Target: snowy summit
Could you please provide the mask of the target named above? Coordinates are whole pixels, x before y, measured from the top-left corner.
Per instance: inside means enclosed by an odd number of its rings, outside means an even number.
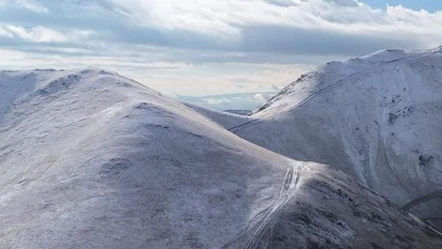
[[[411,215],[400,206],[441,188],[440,147],[441,91],[442,59],[440,50],[419,52],[387,51],[343,62],[334,62],[305,75],[284,89],[275,97],[248,117],[214,111],[177,102],[132,80],[115,73],[97,69],[62,71],[49,70],[7,71],[0,72],[0,216],[3,224],[0,228],[0,248],[9,248],[257,248],[442,248],[441,234],[420,219],[438,215],[439,200],[434,199],[417,206]]]

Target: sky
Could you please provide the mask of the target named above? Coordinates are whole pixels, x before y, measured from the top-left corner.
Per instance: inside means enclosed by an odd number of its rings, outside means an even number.
[[[415,10],[419,10],[423,9],[428,11],[431,12],[442,10],[442,1],[432,0],[392,0],[388,1],[382,0],[368,0],[364,2],[374,8],[384,8],[388,5],[393,6],[401,5],[407,8],[413,9]]]
[[[241,93],[262,102],[261,93],[275,92],[296,79],[301,74],[329,61],[346,59],[371,53],[385,48],[406,49],[426,49],[442,45],[442,1],[428,0],[414,1],[348,0],[126,0],[0,0],[0,69],[22,69],[45,68],[66,69],[93,66],[115,71],[141,82],[154,89],[175,97],[190,96],[202,97],[207,105],[219,105],[222,101],[215,101],[207,96],[219,95],[236,96]],[[228,98],[217,97],[228,104]]]

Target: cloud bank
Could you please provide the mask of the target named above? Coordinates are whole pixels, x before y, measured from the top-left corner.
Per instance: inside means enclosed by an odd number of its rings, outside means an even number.
[[[415,10],[400,6],[387,6],[383,9],[374,8],[364,2],[351,0],[151,0],[76,0],[62,1],[40,0],[0,0],[0,52],[10,58],[0,63],[0,68],[63,67],[73,67],[87,65],[106,67],[119,71],[168,93],[193,94],[217,94],[221,91],[238,92],[267,91],[279,88],[293,80],[303,71],[328,61],[362,55],[386,48],[400,48],[415,49],[435,47],[442,44],[442,11]],[[290,73],[283,71],[292,68]],[[242,70],[236,69],[240,64]],[[207,89],[218,89],[211,92]]]

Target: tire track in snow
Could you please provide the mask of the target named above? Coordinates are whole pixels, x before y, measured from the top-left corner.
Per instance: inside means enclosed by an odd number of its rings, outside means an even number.
[[[267,229],[272,222],[274,217],[278,212],[288,201],[293,195],[299,181],[300,173],[297,167],[293,166],[287,169],[287,170],[277,197],[273,204],[268,207],[257,214],[252,219],[248,226],[243,230],[233,239],[221,248],[223,249],[233,248],[250,249],[257,248]]]

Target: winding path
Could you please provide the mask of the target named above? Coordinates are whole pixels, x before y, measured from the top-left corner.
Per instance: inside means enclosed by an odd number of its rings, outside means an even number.
[[[274,217],[277,213],[287,202],[293,195],[295,191],[294,191],[299,181],[300,173],[296,166],[291,166],[293,167],[288,168],[282,183],[282,186],[279,191],[278,196],[273,204],[268,207],[257,214],[251,221],[248,226],[244,229],[234,238],[221,248],[223,249],[234,248],[249,249],[253,249],[258,247],[267,229],[273,220]]]
[[[413,200],[408,203],[401,208],[405,210],[405,211],[409,211],[414,207],[422,203],[426,202],[435,198],[442,197],[442,189],[432,193],[419,198]]]

